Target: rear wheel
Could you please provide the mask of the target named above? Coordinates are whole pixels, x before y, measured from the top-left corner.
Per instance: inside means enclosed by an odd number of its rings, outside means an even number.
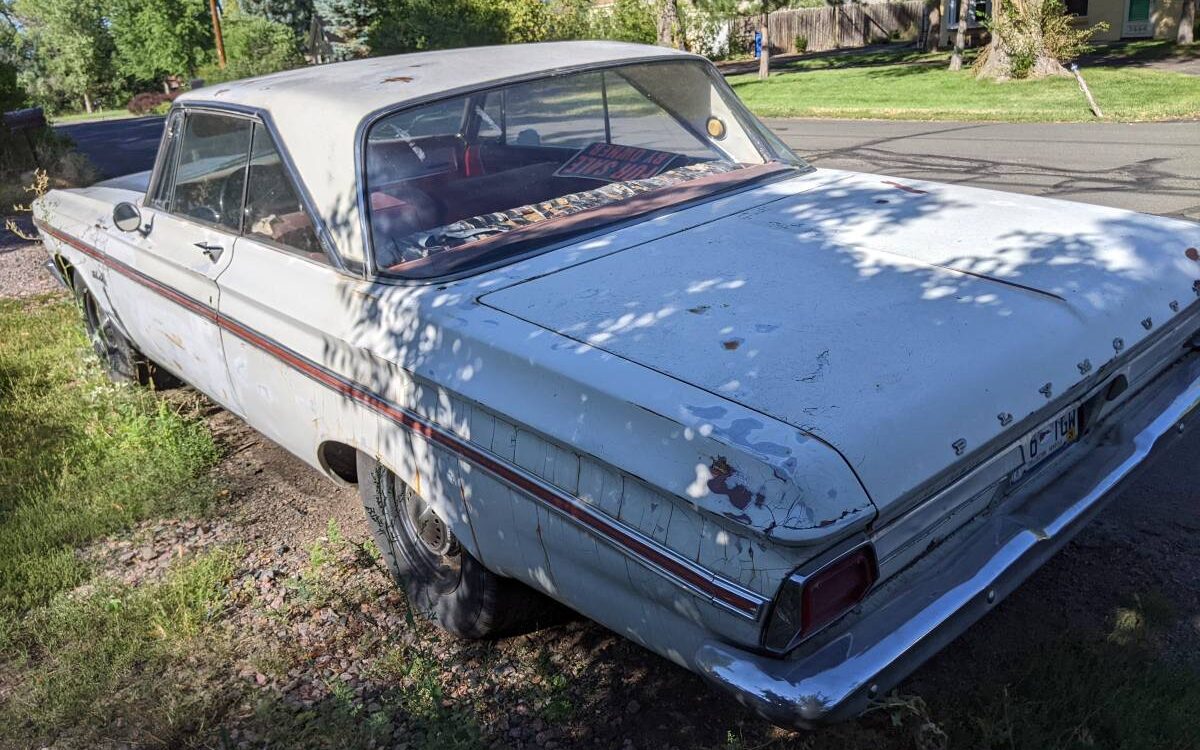
[[[446,631],[465,638],[488,638],[524,632],[560,618],[562,613],[551,601],[518,581],[493,574],[464,549],[448,525],[423,498],[375,460],[359,452],[358,467],[359,488],[371,529],[390,572],[406,593],[410,604],[416,611]]]

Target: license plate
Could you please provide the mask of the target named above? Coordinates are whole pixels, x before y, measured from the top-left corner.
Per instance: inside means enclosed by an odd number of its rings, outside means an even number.
[[[1021,477],[1068,445],[1077,440],[1079,435],[1079,406],[1075,405],[1058,414],[1024,436],[1019,445],[1021,450],[1022,464],[1014,473],[1014,479]]]

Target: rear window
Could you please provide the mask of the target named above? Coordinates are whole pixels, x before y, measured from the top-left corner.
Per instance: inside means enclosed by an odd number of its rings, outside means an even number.
[[[761,128],[704,62],[689,61],[637,64],[538,79],[409,108],[381,118],[369,129],[365,150],[365,178],[374,262],[379,273],[426,279],[506,260],[560,237],[702,195],[765,173],[803,164]]]

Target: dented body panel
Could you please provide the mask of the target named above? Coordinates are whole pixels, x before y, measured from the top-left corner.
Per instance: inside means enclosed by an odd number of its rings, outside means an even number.
[[[764,631],[784,591],[851,547],[871,546],[879,584],[862,606],[880,612],[905,594],[905,571],[952,533],[959,540],[985,515],[1038,485],[1014,480],[1022,436],[1066,405],[1096,399],[1120,376],[1138,393],[1174,364],[1197,327],[1200,234],[1194,225],[1094,207],[828,170],[793,169],[783,176],[616,224],[471,275],[415,284],[365,272],[356,155],[368,120],[383,106],[484,84],[629,59],[695,58],[668,50],[616,44],[541,45],[543,64],[516,47],[498,48],[495,70],[462,72],[462,51],[326,65],[198,91],[179,99],[184,110],[229,111],[269,129],[290,156],[331,262],[282,250],[247,233],[220,232],[147,205],[148,175],[135,175],[81,190],[53,191],[34,206],[46,247],[72,283],[86,286],[136,346],[330,478],[346,480],[329,457],[340,450],[367,452],[422,495],[471,554],[497,574],[514,577],[726,688],[778,721],[803,725],[842,715],[878,672],[897,677],[911,666],[856,669],[855,653],[885,654],[860,636],[839,667],[845,695],[813,707],[808,688],[860,614],[785,654],[764,655]],[[134,202],[151,223],[143,234],[117,231],[112,207]],[[1083,440],[1036,474],[1045,482],[1087,456]],[[1100,427],[1119,427],[1121,398],[1087,412]],[[940,558],[960,578],[983,555]],[[328,127],[311,128],[313,106],[328,110]],[[883,640],[877,616],[859,632]],[[221,245],[220,255],[208,259],[194,244]]]

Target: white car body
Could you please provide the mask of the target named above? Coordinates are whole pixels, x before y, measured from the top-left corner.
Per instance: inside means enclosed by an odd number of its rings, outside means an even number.
[[[274,131],[333,262],[322,263],[159,211],[145,203],[145,176],[46,195],[35,211],[48,250],[76,284],[82,281],[141,351],[328,476],[353,482],[353,451],[370,454],[425,497],[477,559],[715,682],[778,723],[803,726],[852,715],[957,634],[1065,543],[1131,473],[1184,427],[1199,399],[1200,226],[1075,203],[830,170],[810,169],[614,225],[514,262],[434,281],[391,281],[368,273],[361,149],[367,124],[390,108],[511,81],[636,60],[699,59],[670,50],[610,43],[560,43],[417,54],[302,69],[188,93],[175,106],[249,116]],[[868,595],[835,623],[798,642],[766,635],[782,598],[855,549],[877,564]],[[1023,478],[1027,436],[1082,403],[1079,439]],[[151,229],[144,234],[113,229],[113,206],[124,201],[138,204]],[[214,260],[195,243],[220,247]]]

